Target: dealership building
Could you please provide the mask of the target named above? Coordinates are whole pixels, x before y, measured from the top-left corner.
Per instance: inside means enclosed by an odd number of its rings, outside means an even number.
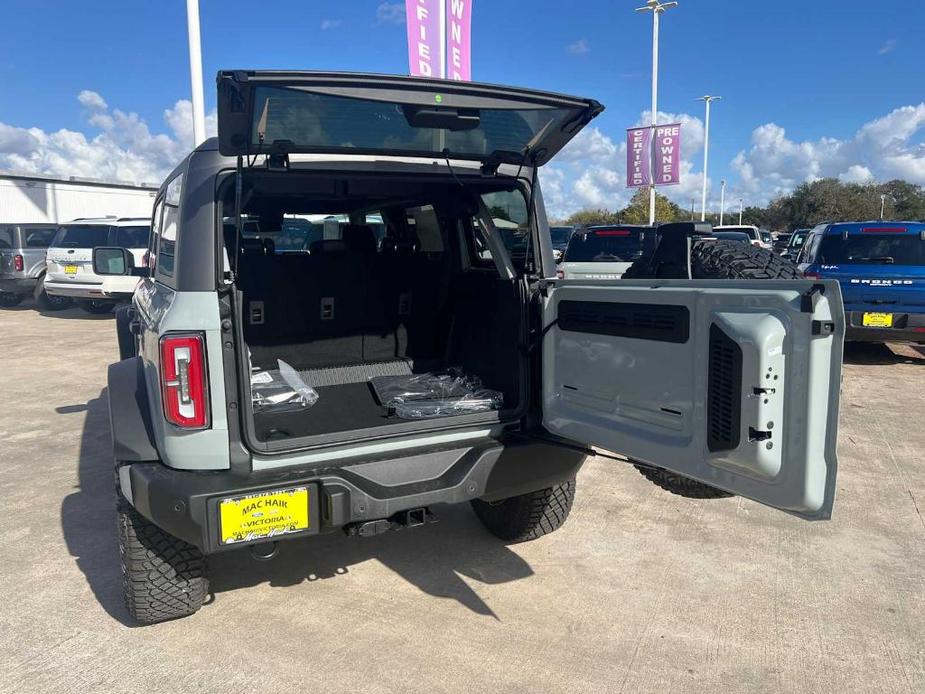
[[[73,177],[61,178],[32,174],[21,174],[9,172],[0,172],[0,223],[59,223],[81,218],[113,216],[120,217],[150,217],[158,185],[106,181]]]

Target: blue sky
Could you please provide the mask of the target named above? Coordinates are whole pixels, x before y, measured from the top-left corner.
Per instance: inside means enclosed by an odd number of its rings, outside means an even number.
[[[925,20],[925,2],[907,1],[902,19],[872,0],[773,1],[683,0],[663,17],[659,107],[686,123],[685,182],[668,193],[683,203],[700,188],[702,104],[693,99],[706,92],[724,96],[715,107],[711,140],[711,190],[717,192],[719,178],[728,178],[731,194],[757,203],[802,181],[826,174],[857,180],[903,177],[925,185],[925,86],[920,48]],[[186,148],[182,100],[190,98],[183,0],[67,2],[4,0],[7,31],[0,46],[0,168],[24,168],[56,173],[71,165],[79,175],[154,177]],[[649,104],[651,19],[632,10],[643,0],[586,0],[570,3],[548,0],[473,0],[473,79],[589,95],[608,106],[594,126],[546,175],[547,197],[560,212],[587,206],[617,206],[626,200],[621,150],[625,128],[638,122]],[[207,111],[214,107],[213,73],[228,67],[326,69],[407,73],[407,57],[401,4],[369,0],[201,0]]]

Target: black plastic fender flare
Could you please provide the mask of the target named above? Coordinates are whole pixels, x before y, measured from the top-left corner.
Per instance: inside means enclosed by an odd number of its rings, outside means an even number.
[[[160,458],[154,442],[154,434],[148,400],[142,358],[134,357],[111,364],[108,369],[108,398],[114,459],[121,462],[156,461]]]

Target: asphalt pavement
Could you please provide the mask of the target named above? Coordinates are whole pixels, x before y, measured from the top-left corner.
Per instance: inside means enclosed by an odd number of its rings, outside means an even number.
[[[212,559],[213,595],[198,615],[149,627],[133,627],[122,605],[105,388],[106,366],[117,357],[113,319],[72,310],[45,315],[25,306],[0,311],[0,509],[0,692],[153,692],[236,693],[316,691],[339,692],[545,691],[550,692],[747,692],[925,691],[925,397],[925,350],[906,346],[850,346],[846,355],[840,429],[838,493],[833,521],[808,523],[739,498],[692,502],[657,489],[629,466],[601,458],[591,459],[579,474],[575,507],[563,529],[535,542],[508,547],[485,532],[467,506],[437,508],[440,523],[366,539],[334,535],[283,544],[278,559],[256,563],[244,552]]]

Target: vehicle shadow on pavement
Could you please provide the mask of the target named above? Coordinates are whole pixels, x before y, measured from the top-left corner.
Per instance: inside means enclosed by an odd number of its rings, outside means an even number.
[[[106,313],[98,314],[91,313],[78,307],[70,307],[65,309],[55,310],[42,310],[37,308],[34,309],[42,315],[47,317],[68,320],[74,320],[105,321],[114,319],[114,312],[111,311]]]
[[[392,532],[373,538],[348,537],[339,531],[327,535],[280,543],[279,556],[268,562],[256,562],[245,548],[209,557],[211,592],[210,601],[220,601],[220,593],[266,584],[275,587],[290,587],[326,579],[350,576],[351,568],[375,559],[428,595],[456,600],[471,611],[498,619],[496,615],[463,578],[491,585],[514,581],[534,575],[528,563],[484,529],[467,504],[433,508],[440,520],[434,524]],[[66,416],[86,411],[78,464],[78,489],[64,499],[61,509],[61,523],[66,544],[100,605],[118,622],[135,627],[123,605],[115,510],[115,495],[106,389],[96,398],[82,404],[60,405],[55,411]]]
[[[894,351],[888,344],[878,343],[846,342],[844,348],[843,362],[847,364],[862,365],[925,364],[925,352],[919,347],[914,346],[905,353]]]
[[[532,576],[533,571],[527,562],[484,529],[466,504],[433,507],[440,520],[436,524],[390,532],[371,538],[349,537],[340,532],[313,538],[281,543],[279,556],[269,562],[255,562],[245,550],[210,557],[213,594],[265,583],[277,587],[286,587],[328,579],[347,576],[352,568],[371,560],[376,560],[428,595],[455,600],[478,615],[498,617],[462,577],[490,585],[502,584]]]
[[[76,404],[56,407],[57,414],[71,416],[86,411],[80,445],[78,467],[78,487],[62,501],[61,520],[63,534],[67,547],[86,579],[96,599],[111,617],[128,626],[134,626],[123,604],[115,509],[114,478],[107,396],[105,388],[99,396],[82,405]]]

